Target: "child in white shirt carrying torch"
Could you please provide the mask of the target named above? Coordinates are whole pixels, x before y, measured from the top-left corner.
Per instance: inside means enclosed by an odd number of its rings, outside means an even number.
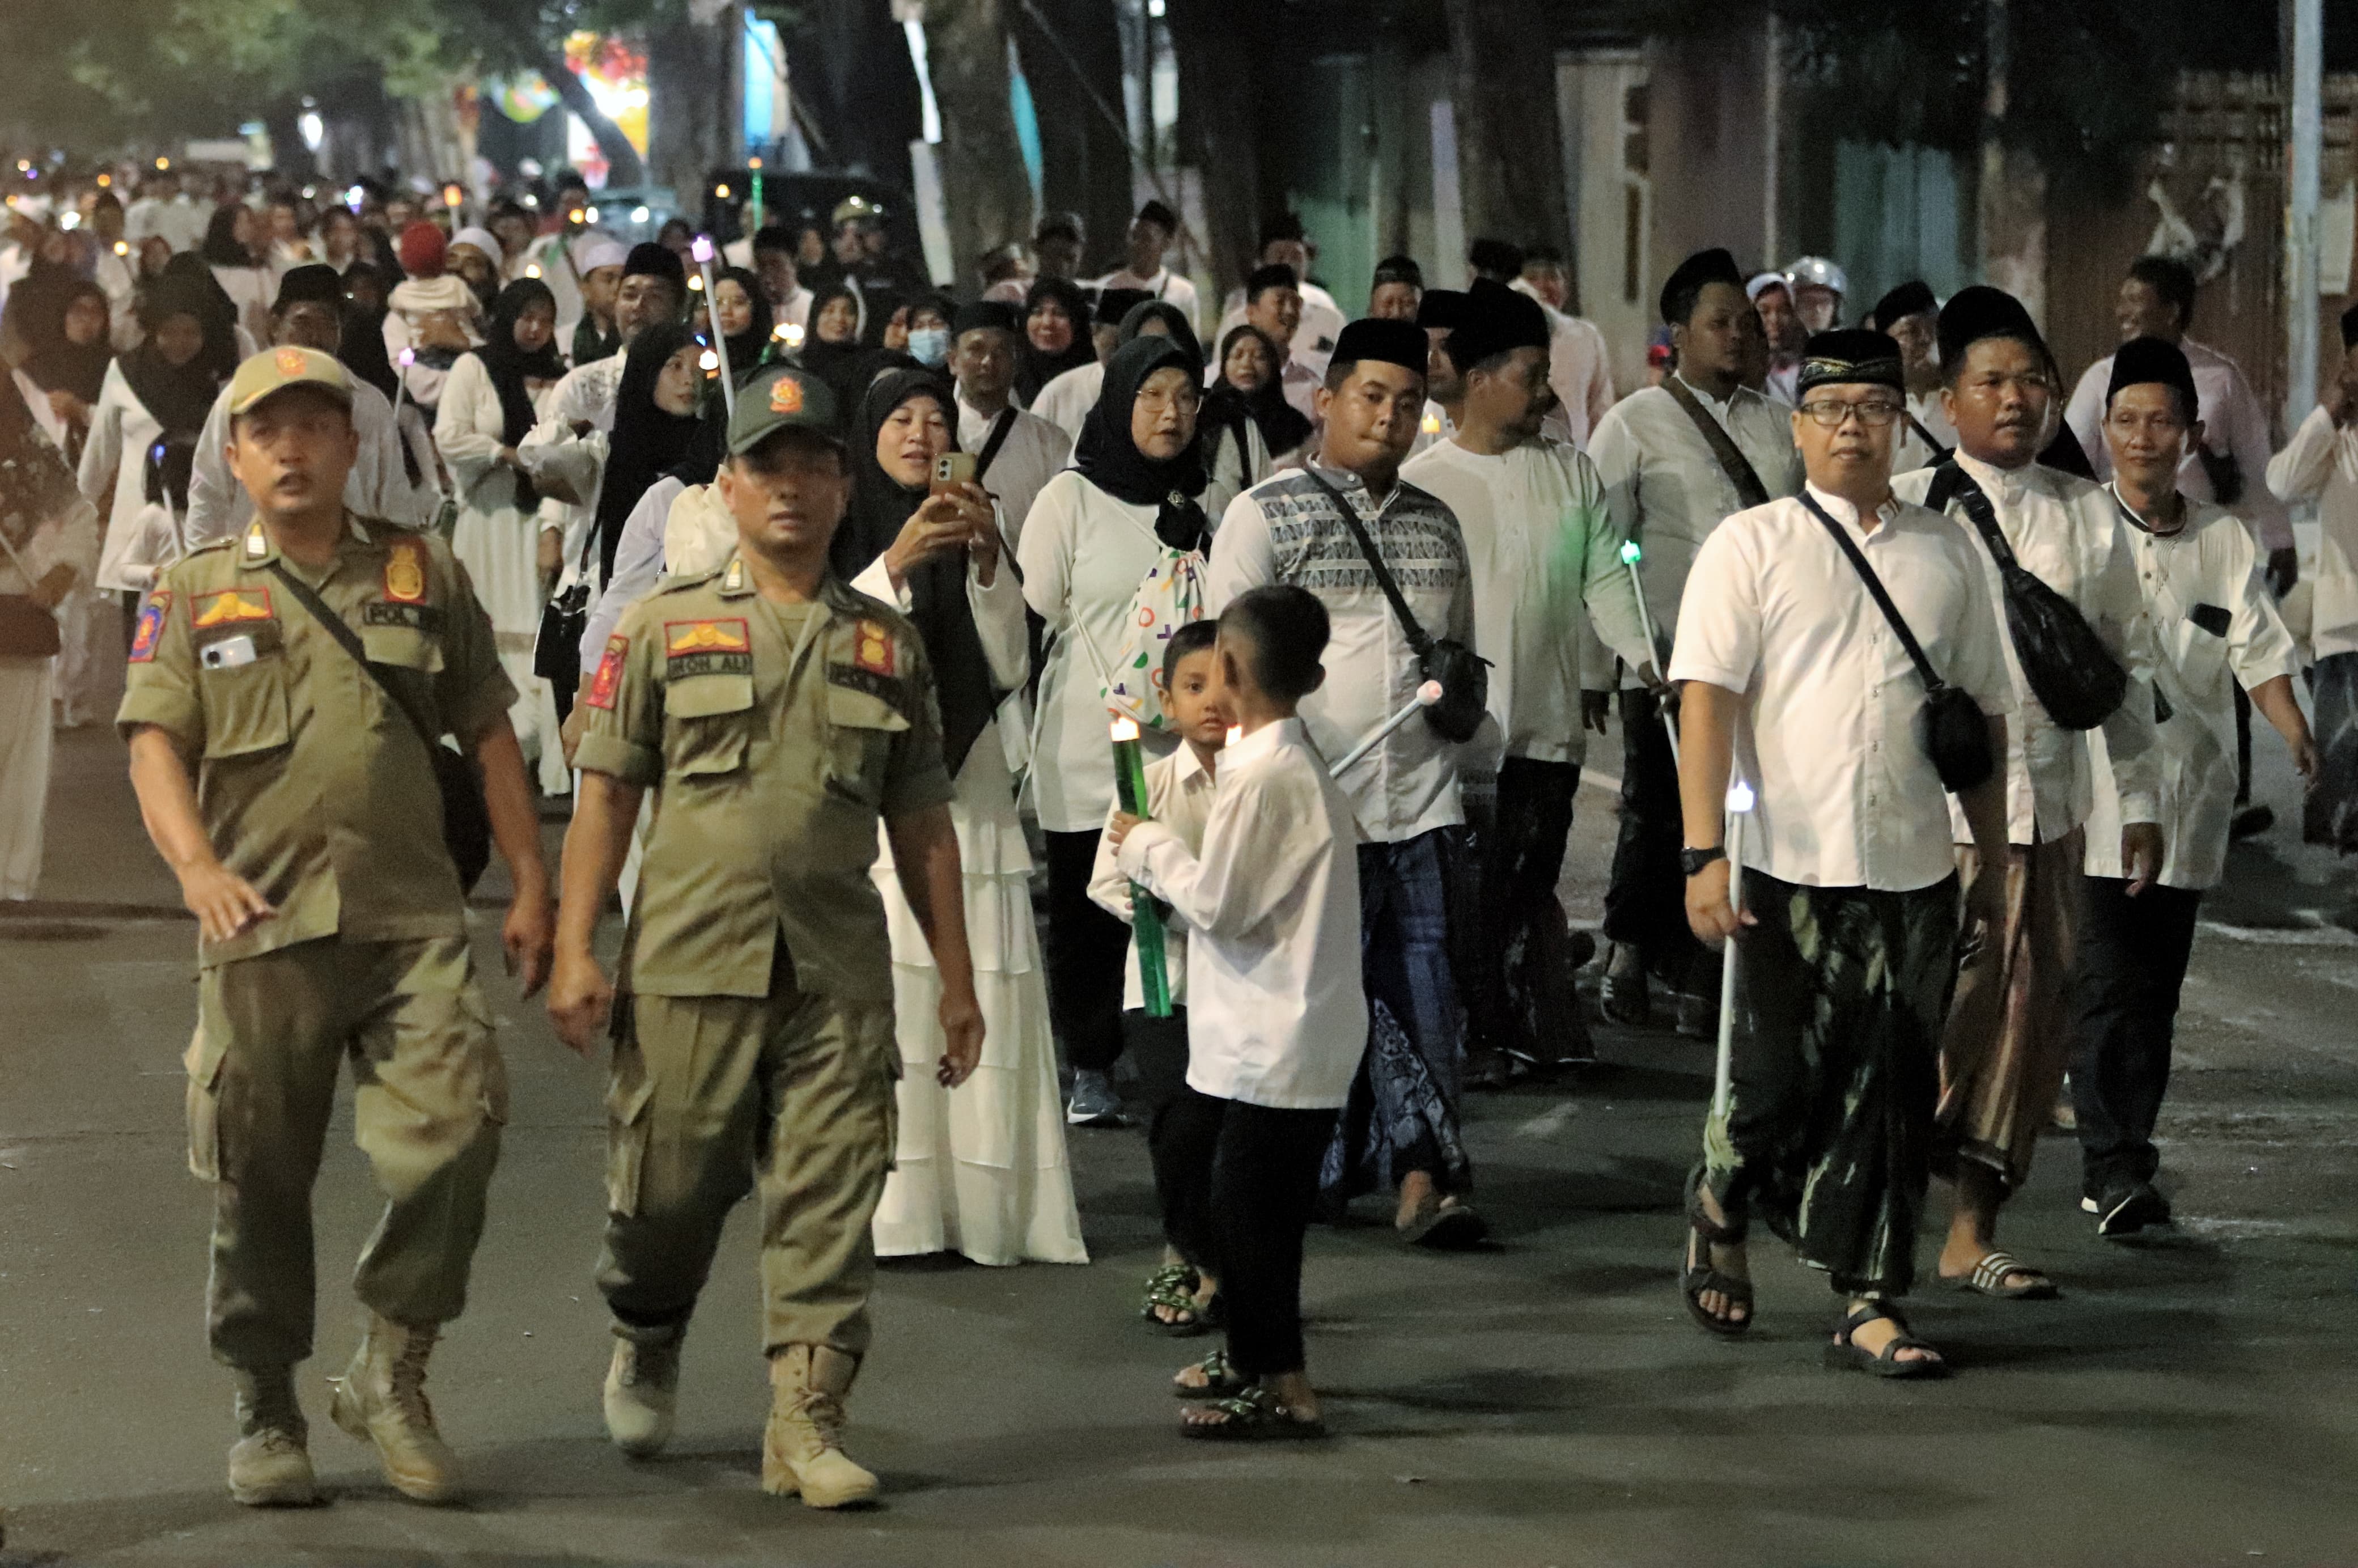
[[[1209,1236],[1210,1162],[1219,1126],[1218,1103],[1187,1089],[1186,929],[1174,913],[1164,917],[1163,931],[1167,1015],[1155,1016],[1142,979],[1137,930],[1127,954],[1123,1019],[1124,1051],[1139,1074],[1157,1199],[1166,1241],[1163,1259],[1148,1281],[1141,1316],[1173,1337],[1197,1336],[1219,1325],[1218,1286]],[[1167,730],[1184,740],[1178,751],[1144,766],[1146,816],[1175,833],[1190,854],[1199,855],[1216,787],[1217,764],[1231,722],[1216,654],[1217,621],[1204,620],[1184,623],[1167,639],[1156,681]],[[1101,838],[1088,890],[1092,900],[1128,924],[1133,920],[1130,882],[1116,867],[1113,843]],[[1109,828],[1119,813],[1119,803],[1107,815]]]
[[[1168,903],[1189,930],[1187,1090],[1212,1120],[1208,1241],[1225,1306],[1227,1348],[1179,1375],[1174,1391],[1192,1402],[1181,1427],[1186,1437],[1232,1441],[1321,1436],[1325,1432],[1307,1374],[1299,1312],[1303,1245],[1324,1154],[1364,1051],[1368,1011],[1361,979],[1356,817],[1304,733],[1296,705],[1323,682],[1328,616],[1315,597],[1296,586],[1268,586],[1240,593],[1222,613],[1216,653],[1238,735],[1225,750],[1199,854],[1169,825],[1118,813],[1108,831],[1120,872]]]

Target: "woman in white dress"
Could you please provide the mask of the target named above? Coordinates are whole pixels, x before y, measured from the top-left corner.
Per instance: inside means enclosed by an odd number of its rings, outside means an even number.
[[[535,762],[544,793],[563,794],[570,787],[557,733],[558,717],[549,683],[534,673],[534,648],[545,600],[544,583],[557,565],[558,535],[543,529],[534,472],[517,449],[537,422],[547,393],[565,369],[554,348],[555,300],[547,286],[528,278],[507,286],[495,301],[483,346],[460,356],[449,373],[436,416],[435,440],[452,476],[460,503],[451,543],[492,623],[499,657],[518,694],[510,716],[527,761]]]
[[[937,1021],[938,978],[881,834],[875,877],[888,910],[903,1073],[899,1084],[900,1130],[895,1162],[873,1225],[879,1256],[907,1256],[955,1249],[978,1263],[1086,1262],[1061,1121],[1045,988],[1028,890],[1031,861],[1015,808],[1013,781],[993,718],[1000,697],[1022,685],[1028,668],[1022,594],[979,489],[928,499],[934,460],[955,448],[956,414],[953,389],[935,373],[911,369],[883,375],[870,387],[850,433],[855,499],[832,551],[837,568],[860,589],[907,612],[922,634],[939,693],[945,760],[956,784],[951,809],[963,867],[967,924],[986,1032],[979,1067],[957,1090],[944,1089],[933,1072],[946,1047]]]
[[[157,552],[132,548],[149,514],[145,481],[151,449],[167,434],[193,442],[205,426],[221,383],[235,369],[235,346],[225,321],[208,330],[206,301],[183,279],[165,278],[151,284],[142,297],[140,311],[146,340],[109,367],[79,468],[80,488],[105,522],[96,580],[98,589],[136,597],[151,584],[154,570],[169,560],[129,559]]]
[[[232,201],[214,210],[200,254],[222,290],[236,308],[238,324],[250,333],[254,341],[267,342],[271,337],[270,308],[276,295],[276,278],[257,247],[261,235],[256,215],[242,201]]]

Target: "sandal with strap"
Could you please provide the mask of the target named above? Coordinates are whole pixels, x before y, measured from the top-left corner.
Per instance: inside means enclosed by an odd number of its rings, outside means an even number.
[[[1162,1265],[1149,1277],[1140,1315],[1151,1326],[1173,1337],[1189,1337],[1206,1334],[1213,1325],[1207,1307],[1195,1300],[1194,1293],[1201,1280],[1195,1269],[1183,1262]],[[1166,1319],[1157,1316],[1157,1308],[1187,1314],[1184,1319]]]
[[[1682,1258],[1682,1293],[1690,1314],[1707,1333],[1729,1338],[1748,1332],[1754,1318],[1754,1288],[1750,1281],[1733,1278],[1710,1266],[1708,1247],[1739,1245],[1747,1239],[1744,1227],[1725,1226],[1709,1218],[1701,1206],[1700,1189],[1704,1173],[1699,1166],[1688,1177],[1685,1206],[1689,1229]],[[1732,1305],[1740,1305],[1745,1313],[1741,1318],[1717,1315],[1702,1306],[1701,1296],[1714,1292],[1724,1295]]]
[[[1271,1389],[1257,1385],[1206,1408],[1218,1411],[1224,1419],[1216,1422],[1183,1420],[1181,1431],[1184,1437],[1202,1441],[1254,1442],[1319,1439],[1328,1435],[1324,1421],[1298,1419]]]
[[[1831,1369],[1856,1369],[1888,1379],[1943,1378],[1950,1368],[1934,1347],[1911,1336],[1905,1320],[1883,1303],[1872,1302],[1846,1314],[1824,1351],[1824,1364]],[[1856,1329],[1879,1319],[1891,1321],[1899,1330],[1879,1353],[1872,1353],[1853,1343],[1852,1336]],[[1900,1359],[1900,1352],[1912,1349],[1926,1353],[1915,1358]]]
[[[1216,1349],[1193,1369],[1202,1372],[1206,1380],[1199,1385],[1173,1380],[1174,1397],[1185,1400],[1217,1400],[1237,1395],[1254,1387],[1254,1379],[1238,1374],[1230,1364],[1226,1349]]]
[[[1969,1273],[1961,1276],[1941,1275],[1942,1281],[1952,1288],[2002,1300],[2044,1300],[2056,1298],[2061,1294],[2051,1279],[2003,1250],[1992,1250],[1982,1257]],[[2028,1276],[2023,1281],[2010,1286],[2005,1282],[2009,1275]]]

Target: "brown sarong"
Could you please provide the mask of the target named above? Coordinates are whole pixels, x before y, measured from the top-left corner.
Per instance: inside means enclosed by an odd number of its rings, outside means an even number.
[[[2071,1041],[2070,991],[2081,905],[2084,831],[2076,828],[2054,841],[2009,846],[2003,929],[1967,936],[1941,1048],[1942,1092],[1935,1121],[1934,1170],[1953,1177],[1961,1162],[1974,1162],[1996,1172],[2009,1191],[2027,1180],[2039,1137],[2051,1120],[2068,1061]],[[1979,863],[1974,849],[1958,849],[1959,872],[1969,886]]]

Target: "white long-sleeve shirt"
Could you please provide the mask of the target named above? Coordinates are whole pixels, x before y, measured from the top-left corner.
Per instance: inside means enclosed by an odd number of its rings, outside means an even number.
[[[2183,528],[2163,537],[2123,520],[2155,642],[2154,684],[2170,714],[2155,724],[2158,805],[2166,851],[2159,880],[2172,888],[2202,889],[2217,884],[2223,869],[2239,773],[2234,690],[2298,673],[2294,643],[2261,576],[2255,541],[2234,514],[2216,504],[2189,503]],[[2121,805],[2102,730],[2088,735],[2094,789],[2083,866],[2089,875],[2124,878],[2120,851]]]
[[[1606,488],[1606,498],[1617,526],[1641,546],[1640,578],[1652,622],[1666,633],[1682,623],[1682,596],[1689,570],[1703,543],[1723,520],[1747,505],[1704,438],[1668,389],[1651,386],[1633,393],[1607,410],[1586,448]],[[1791,433],[1789,406],[1741,386],[1724,404],[1690,386],[1702,407],[1732,437],[1772,500],[1797,494],[1804,478]],[[1633,671],[1623,684],[1636,684]]]
[[[147,452],[162,433],[160,424],[133,392],[118,361],[109,363],[80,461],[77,487],[100,513],[105,528],[93,586],[108,591],[143,591],[152,579],[152,571],[123,570],[146,514],[145,481]],[[150,568],[166,563],[146,562]]]
[[[1142,771],[1147,795],[1147,816],[1174,831],[1190,854],[1199,856],[1216,791],[1216,773],[1206,769],[1191,745],[1183,744],[1174,753],[1146,764]],[[1089,897],[1128,925],[1135,925],[1128,879],[1119,871],[1110,838],[1100,837],[1088,887]],[[1175,1006],[1186,1004],[1186,923],[1173,911],[1164,920],[1164,967],[1169,996]],[[1137,934],[1133,928],[1125,960],[1124,1009],[1135,1011],[1144,1006]],[[1107,814],[1107,826],[1110,827],[1117,803]]]
[[[2125,699],[2103,725],[2125,821],[2158,822],[2150,635],[2128,541],[2110,493],[2087,481],[2035,464],[2003,471],[1959,451],[1955,460],[1990,499],[2002,534],[2021,566],[2076,607],[2132,678]],[[2009,842],[2019,846],[2060,838],[2087,821],[2093,804],[2086,733],[2055,724],[2028,687],[2008,628],[1999,567],[1958,501],[1952,500],[1946,511],[1980,557],[2015,695],[2006,762]],[[1937,470],[1922,470],[1892,481],[1901,499],[1920,504]],[[1955,843],[1972,841],[1963,807],[1952,807]]]
[[[2244,520],[2264,551],[2288,548],[2294,544],[2288,514],[2264,481],[2271,460],[2270,423],[2266,409],[2234,360],[2188,337],[2180,342],[2193,375],[2206,444],[2212,452],[2233,455],[2240,470],[2242,494],[2230,509]],[[2112,458],[2102,428],[2115,356],[2106,355],[2084,372],[2066,407],[2065,419],[2084,450],[2099,481],[2111,480]],[[2178,473],[2178,490],[2191,499],[2212,503],[2218,498],[2199,456],[2190,450]]]
[[[1151,820],[1133,828],[1115,856],[1119,869],[1171,904],[1190,929],[1188,1085],[1204,1095],[1275,1108],[1330,1108],[1345,1105],[1365,1046],[1368,1013],[1361,975],[1357,836],[1350,802],[1329,775],[1298,717],[1265,725],[1225,749],[1200,855],[1191,854],[1174,828]]]
[[[1412,701],[1424,678],[1416,654],[1333,500],[1306,470],[1276,473],[1232,502],[1215,536],[1206,576],[1206,606],[1216,615],[1240,592],[1263,584],[1292,583],[1316,594],[1329,612],[1330,638],[1324,655],[1326,682],[1300,704],[1301,717],[1320,756],[1340,759],[1395,712]],[[1412,482],[1397,481],[1379,505],[1357,474],[1321,468],[1317,472],[1351,504],[1425,633],[1471,644],[1475,638],[1474,586],[1462,530],[1447,505]],[[1398,842],[1463,822],[1457,748],[1420,719],[1401,725],[1337,781],[1353,801],[1364,836],[1376,842]]]
[[[1102,362],[1091,362],[1059,373],[1045,384],[1033,402],[1030,412],[1063,431],[1069,440],[1077,441],[1083,424],[1101,393],[1105,368]]]
[[[359,453],[344,487],[344,503],[349,511],[416,529],[431,523],[436,498],[427,490],[410,486],[391,403],[375,386],[351,377],[352,418],[359,439]],[[226,450],[230,437],[230,389],[224,386],[212,406],[194,453],[186,525],[189,547],[240,533],[253,514],[252,501],[229,467]]]
[[[2316,503],[2320,535],[2317,568],[2307,577],[2310,586],[2309,642],[2318,659],[2358,651],[2358,421],[2338,429],[2322,406],[2311,410],[2284,450],[2270,460],[2266,477],[2270,492],[2285,503],[2311,499]]]
[[[1074,439],[1050,421],[1010,405],[1013,421],[980,482],[999,503],[1009,548],[1019,546],[1022,526],[1041,491],[1068,463]],[[989,442],[997,416],[982,413],[961,395],[957,400],[957,439],[960,449],[979,456]]]
[[[1454,440],[1442,442],[1406,462],[1401,476],[1443,500],[1460,524],[1474,579],[1475,651],[1488,661],[1489,726],[1467,746],[1467,762],[1492,755],[1580,764],[1586,750],[1580,704],[1583,687],[1607,690],[1616,683],[1609,658],[1592,670],[1583,668],[1593,629],[1632,668],[1652,662],[1628,570],[1619,557],[1625,537],[1613,524],[1597,471],[1585,454],[1542,437],[1496,457],[1474,453]]]

